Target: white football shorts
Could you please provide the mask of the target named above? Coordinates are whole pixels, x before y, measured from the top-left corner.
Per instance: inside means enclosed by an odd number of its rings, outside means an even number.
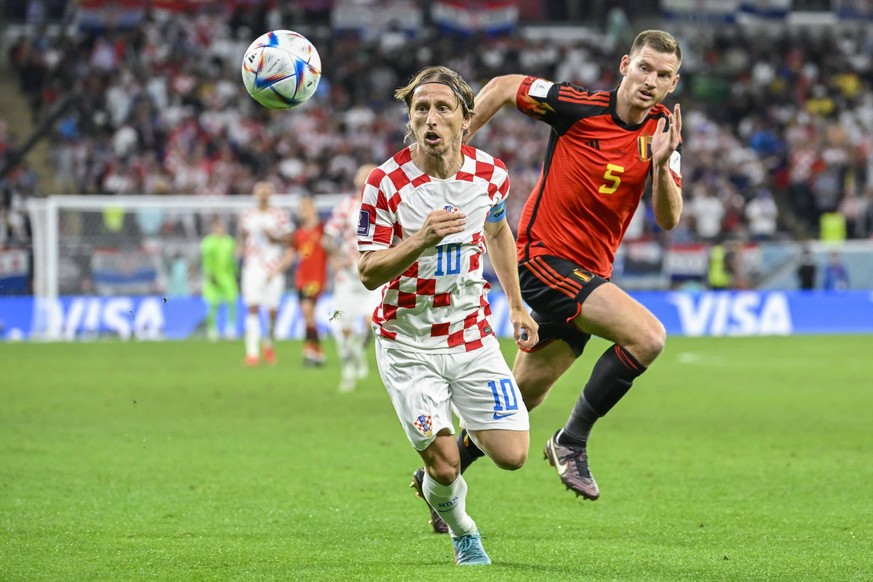
[[[379,290],[370,291],[357,279],[335,280],[333,295],[334,314],[334,320],[340,328],[355,327],[362,318],[371,316],[381,300],[381,294]]]
[[[270,309],[278,309],[282,295],[285,289],[285,274],[279,273],[268,279],[268,273],[265,268],[255,265],[247,267],[243,266],[241,281],[243,301],[248,306],[256,305]]]
[[[428,447],[441,430],[447,429],[454,435],[453,406],[465,429],[476,431],[493,429],[523,431],[530,430],[528,413],[511,372],[494,338],[479,349],[468,352],[443,354],[420,351],[399,350],[391,340],[376,337],[376,356],[381,377],[406,435],[414,447],[420,451]]]

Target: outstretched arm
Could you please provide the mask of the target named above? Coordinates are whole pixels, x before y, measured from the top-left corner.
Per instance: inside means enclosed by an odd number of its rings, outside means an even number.
[[[493,78],[483,87],[474,99],[474,115],[465,139],[467,143],[478,130],[482,127],[505,105],[515,104],[516,95],[521,84],[526,77],[519,74],[513,74]]]
[[[278,274],[286,271],[293,264],[297,257],[296,250],[292,247],[288,246],[285,251],[279,262],[268,272],[268,278],[271,278]]]
[[[506,296],[510,311],[510,320],[513,325],[514,338],[518,346],[527,349],[534,347],[538,341],[538,325],[527,310],[521,296],[516,257],[516,249],[514,237],[506,220],[498,222],[485,222],[485,241],[490,257],[491,263],[497,275]]]

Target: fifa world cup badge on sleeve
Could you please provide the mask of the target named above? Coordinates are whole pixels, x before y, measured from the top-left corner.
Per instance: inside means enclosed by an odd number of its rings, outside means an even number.
[[[365,236],[369,233],[370,219],[370,215],[368,211],[362,209],[359,213],[357,232],[357,236]]]
[[[535,79],[532,83],[528,92],[530,96],[543,99],[547,97],[550,89],[554,84],[553,82],[542,79]]]

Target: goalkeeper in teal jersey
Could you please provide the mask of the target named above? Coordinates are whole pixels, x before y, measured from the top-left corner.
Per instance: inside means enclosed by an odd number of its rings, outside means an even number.
[[[212,220],[211,233],[205,237],[201,243],[203,281],[202,296],[207,305],[207,336],[212,340],[218,340],[217,313],[223,303],[227,306],[225,329],[225,337],[231,338],[236,337],[236,313],[239,291],[237,279],[238,267],[235,239],[228,233],[222,220],[217,217]]]

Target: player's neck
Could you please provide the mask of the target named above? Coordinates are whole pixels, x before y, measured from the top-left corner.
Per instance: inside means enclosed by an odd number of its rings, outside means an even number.
[[[620,88],[616,97],[615,112],[618,118],[627,125],[637,125],[645,121],[646,118],[651,110],[651,108],[634,108],[629,98],[623,98],[621,94]]]
[[[413,151],[412,160],[419,169],[432,177],[439,179],[448,179],[455,175],[461,168],[464,160],[463,155],[460,151],[447,153],[445,156],[431,156],[417,152],[418,148]]]

